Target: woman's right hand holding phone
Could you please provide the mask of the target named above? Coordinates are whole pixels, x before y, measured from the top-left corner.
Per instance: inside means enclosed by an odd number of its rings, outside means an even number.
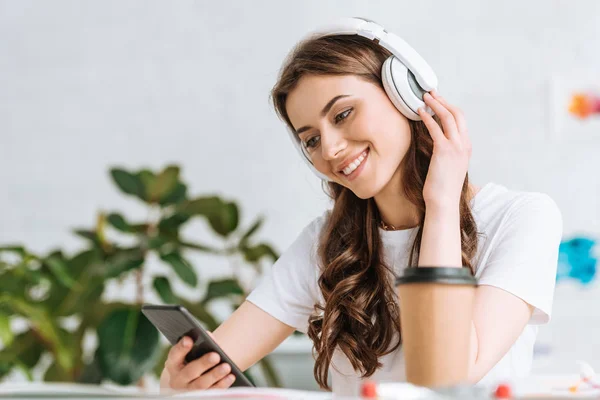
[[[235,381],[235,377],[231,372],[231,368],[229,364],[225,363],[221,363],[220,356],[214,352],[207,353],[201,357],[186,364],[185,358],[192,347],[192,339],[188,337],[184,337],[175,345],[170,350],[160,380],[160,389],[191,390],[213,389],[220,388],[222,389],[230,387]]]

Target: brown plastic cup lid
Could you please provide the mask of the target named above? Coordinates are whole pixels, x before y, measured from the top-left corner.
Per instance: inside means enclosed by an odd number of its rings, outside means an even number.
[[[413,283],[434,283],[451,284],[470,285],[477,286],[477,281],[472,274],[469,268],[464,267],[460,268],[456,267],[411,267],[405,269],[402,276],[397,277],[395,284],[397,285]]]

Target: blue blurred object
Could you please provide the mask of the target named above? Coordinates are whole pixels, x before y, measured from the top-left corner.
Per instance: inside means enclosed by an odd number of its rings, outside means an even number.
[[[596,268],[597,260],[591,252],[596,243],[594,239],[583,237],[576,237],[570,240],[561,242],[559,249],[559,255],[557,273],[557,281],[569,278],[577,280],[584,284],[589,284],[594,278],[596,274]]]

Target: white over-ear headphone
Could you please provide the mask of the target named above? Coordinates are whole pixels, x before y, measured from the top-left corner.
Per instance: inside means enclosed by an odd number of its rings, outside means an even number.
[[[370,20],[359,18],[342,18],[326,26],[317,29],[309,33],[303,40],[314,39],[325,36],[338,35],[358,35],[373,40],[393,54],[382,65],[382,82],[386,93],[394,105],[403,115],[412,120],[422,120],[416,112],[421,106],[428,112],[433,115],[433,111],[424,104],[423,94],[437,88],[438,82],[435,73],[427,63],[412,47],[399,37],[386,31],[383,27]],[[287,129],[296,148],[314,173],[323,180],[329,180],[329,178],[318,171],[312,163],[309,155],[296,134],[292,129]]]

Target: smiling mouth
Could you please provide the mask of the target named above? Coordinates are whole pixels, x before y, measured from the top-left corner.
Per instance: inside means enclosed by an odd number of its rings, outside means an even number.
[[[363,163],[367,156],[369,152],[369,148],[367,148],[353,161],[345,168],[342,170],[338,172],[342,173],[346,177],[350,175]]]

